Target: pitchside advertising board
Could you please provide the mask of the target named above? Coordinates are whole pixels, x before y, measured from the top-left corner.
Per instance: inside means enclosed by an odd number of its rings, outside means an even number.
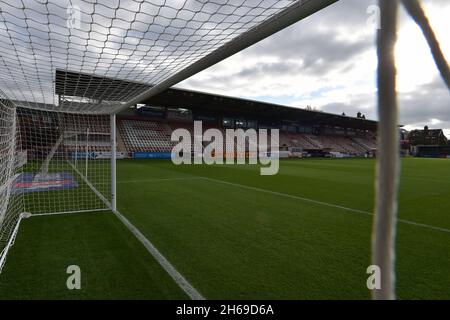
[[[111,159],[111,152],[89,152],[87,153],[88,159]],[[74,152],[70,155],[73,159],[77,158],[78,159],[85,159],[86,157],[86,152]],[[126,155],[124,152],[116,152],[116,159],[124,159]]]
[[[134,152],[133,154],[133,158],[136,159],[171,159],[171,153],[169,152]]]
[[[169,152],[134,152],[133,154],[133,158],[136,159],[171,159],[171,153]],[[288,158],[290,154],[288,151],[281,151],[277,152],[280,158]],[[270,156],[270,152],[266,154],[260,154],[260,157],[265,156],[265,157]],[[203,157],[202,153],[198,156]]]

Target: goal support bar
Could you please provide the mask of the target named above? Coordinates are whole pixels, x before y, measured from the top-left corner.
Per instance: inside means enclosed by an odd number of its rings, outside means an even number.
[[[6,261],[6,258],[8,254],[10,249],[13,245],[19,229],[20,224],[22,219],[25,218],[29,217],[29,213],[21,213],[17,221],[13,231],[6,246],[0,254],[0,275],[1,273],[4,265]]]
[[[110,128],[111,132],[110,136],[111,140],[111,163],[110,167],[111,175],[111,209],[114,213],[117,209],[116,186],[116,116],[117,115],[114,114],[110,115]]]

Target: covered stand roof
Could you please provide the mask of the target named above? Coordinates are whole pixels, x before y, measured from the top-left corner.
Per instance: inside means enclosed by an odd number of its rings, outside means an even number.
[[[198,91],[175,88],[170,88],[149,99],[142,101],[142,103],[167,107],[188,109],[195,113],[229,115],[271,120],[275,119],[322,125],[327,125],[371,130],[375,130],[377,125],[376,121],[316,111],[308,110],[264,102],[208,93]],[[100,104],[102,99],[119,99],[124,90],[131,90],[136,92],[150,88],[150,86],[133,82],[101,77],[95,77],[78,73],[57,70],[55,77],[55,92],[59,95],[63,95],[67,97],[82,95],[86,98],[95,100]],[[97,86],[88,85],[93,82],[97,82]],[[70,102],[74,108],[76,102]],[[84,104],[78,103],[81,109]]]
[[[202,92],[198,91],[175,88],[170,88],[142,102],[151,105],[173,108],[181,108],[188,109],[195,113],[226,115],[249,117],[258,119],[296,121],[308,124],[337,126],[358,129],[375,130],[377,125],[376,121],[316,111],[302,109],[270,103]],[[125,81],[103,77],[92,76],[79,73],[57,70],[55,76],[55,93],[66,97],[79,96],[95,100],[91,104],[100,103],[102,99],[119,99],[125,90],[137,92],[151,87],[150,86],[129,81]],[[70,101],[62,101],[62,103],[70,103],[73,110],[77,104],[80,110],[84,109],[86,104]],[[89,85],[95,81],[96,86]]]
[[[114,101],[124,101],[124,92],[129,92],[132,98],[137,93],[150,88],[152,86],[136,82],[120,80],[112,78],[102,77],[79,73],[60,70],[56,70],[55,77],[55,93],[59,95],[69,96],[82,97],[99,101],[105,100]]]
[[[175,108],[183,108],[192,110],[195,113],[214,113],[224,115],[240,115],[244,117],[250,117],[271,120],[276,119],[301,122],[311,124],[335,126],[376,131],[377,121],[316,111],[309,110],[270,103],[219,95],[196,91],[175,88],[171,88],[143,102],[151,105],[157,105]]]

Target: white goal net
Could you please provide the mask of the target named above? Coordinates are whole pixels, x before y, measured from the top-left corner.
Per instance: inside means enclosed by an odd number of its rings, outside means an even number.
[[[20,213],[48,214],[110,209],[115,209],[115,158],[110,161],[115,151],[115,113],[161,91],[336,1],[330,0],[114,0],[105,1],[90,0],[0,0],[0,253],[0,268],[20,222]]]
[[[299,1],[285,0],[222,0],[218,1],[182,0],[121,0],[99,1],[55,0],[44,1],[30,0],[1,1],[0,22],[0,87],[10,99],[21,102],[28,107],[59,111],[63,108],[85,113],[111,113],[114,108],[131,100],[150,87],[158,84],[259,24]],[[67,80],[55,86],[55,75],[58,69],[64,71],[57,75]],[[59,102],[58,94],[73,97]],[[112,79],[129,80],[126,84],[117,83]]]
[[[25,150],[27,160],[22,169],[22,173],[15,181],[16,193],[22,194],[24,199],[24,211],[35,214],[62,213],[105,209],[109,207],[111,184],[110,161],[111,156],[110,127],[110,120],[108,115],[85,115],[36,110],[24,108],[17,108],[18,125],[21,139],[18,144],[21,150]]]
[[[14,193],[12,189],[13,183],[20,171],[20,157],[16,156],[17,150],[16,139],[18,139],[16,125],[16,109],[11,102],[7,100],[5,95],[0,90],[0,271],[4,262],[3,256],[9,240],[10,240],[19,215],[23,210],[23,205],[21,197]]]
[[[0,247],[2,251],[0,270],[4,260],[3,253],[12,243],[15,229],[21,213],[25,212],[39,215],[104,210],[111,210],[111,154],[112,153],[110,115],[76,114],[39,110],[15,106],[8,100],[0,98],[0,162],[1,166],[0,183]]]

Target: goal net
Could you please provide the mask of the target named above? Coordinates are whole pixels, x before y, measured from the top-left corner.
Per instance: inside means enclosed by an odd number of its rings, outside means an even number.
[[[110,134],[111,136],[110,120],[108,115],[85,115],[36,110],[18,107],[17,111],[18,125],[21,139],[17,146],[26,152],[26,164],[23,165],[21,174],[15,179],[14,185],[15,193],[23,195],[24,211],[35,214],[61,213],[107,209],[110,201],[111,179],[110,167],[111,149]]]
[[[20,223],[21,213],[46,214],[115,209],[115,158],[110,161],[115,151],[115,114],[161,91],[336,1],[332,0],[208,0],[113,0],[109,1],[65,0],[32,0],[12,1],[0,0],[0,251],[1,264]]]
[[[5,250],[11,242],[14,230],[21,213],[44,214],[70,213],[99,210],[111,210],[111,155],[112,151],[110,115],[88,115],[38,110],[13,105],[8,100],[0,99],[0,162],[1,166],[0,183],[0,249]]]
[[[13,183],[20,171],[21,161],[17,153],[19,150],[16,144],[16,139],[19,139],[16,126],[16,110],[13,104],[7,100],[3,92],[0,89],[0,271],[4,262],[4,253],[15,227],[19,215],[23,210],[23,205],[21,197],[14,193],[12,189]]]

